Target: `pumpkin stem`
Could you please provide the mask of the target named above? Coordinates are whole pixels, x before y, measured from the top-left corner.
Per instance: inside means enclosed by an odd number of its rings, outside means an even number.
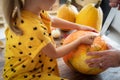
[[[68,6],[71,4],[71,0],[67,0],[66,3],[67,7]]]
[[[95,6],[95,8],[98,8],[100,5],[102,1],[103,0],[99,0]]]

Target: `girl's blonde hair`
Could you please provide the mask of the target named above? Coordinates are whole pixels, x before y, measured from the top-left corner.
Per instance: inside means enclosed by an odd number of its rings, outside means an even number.
[[[3,11],[5,19],[8,25],[13,32],[19,35],[22,35],[23,34],[22,30],[19,29],[17,25],[14,24],[16,23],[13,24],[14,21],[15,23],[16,19],[17,19],[19,23],[21,21],[21,17],[20,12],[21,10],[24,6],[24,0],[3,0]]]

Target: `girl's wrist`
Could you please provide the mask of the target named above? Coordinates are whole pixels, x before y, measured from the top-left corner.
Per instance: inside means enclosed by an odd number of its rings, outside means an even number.
[[[82,43],[82,39],[79,37],[80,38],[76,39],[76,42],[75,42],[77,46],[81,44]]]

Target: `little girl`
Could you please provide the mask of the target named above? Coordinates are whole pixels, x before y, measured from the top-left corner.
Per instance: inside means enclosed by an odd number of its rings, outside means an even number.
[[[3,3],[4,9],[4,13],[6,21],[8,25],[8,27],[6,30],[6,44],[5,59],[5,63],[3,72],[3,76],[4,80],[67,80],[59,77],[58,69],[56,59],[65,55],[78,46],[82,43],[89,44],[91,44],[96,35],[97,34],[89,35],[85,35],[84,37],[80,37],[73,42],[70,43],[70,44],[55,48],[53,39],[51,35],[51,31],[50,27],[51,25],[54,26],[61,28],[63,28],[63,26],[66,26],[67,29],[78,29],[95,31],[95,30],[89,27],[82,26],[77,24],[66,21],[56,18],[50,18],[45,10],[49,10],[55,1],[56,0],[3,0],[4,4]]]

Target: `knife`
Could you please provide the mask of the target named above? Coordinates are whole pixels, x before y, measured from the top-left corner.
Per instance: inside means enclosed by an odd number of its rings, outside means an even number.
[[[105,34],[106,32],[114,18],[118,10],[118,7],[114,8],[111,8],[109,13],[106,19],[100,32],[100,36],[106,35]]]

